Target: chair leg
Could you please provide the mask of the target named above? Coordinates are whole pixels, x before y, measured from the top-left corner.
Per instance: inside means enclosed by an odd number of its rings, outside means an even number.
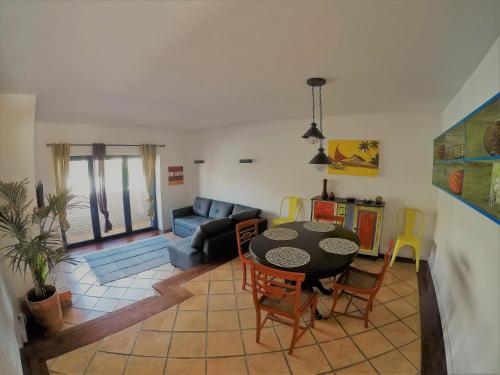
[[[256,342],[259,343],[260,343],[261,324],[261,313],[259,308],[257,308],[256,311],[256,321],[257,325],[256,330]]]
[[[334,311],[339,298],[339,295],[336,289],[333,289],[333,294],[332,292],[333,300],[333,301],[331,309],[329,315],[329,317],[332,317],[334,315]]]
[[[420,243],[416,244],[415,243],[414,249],[415,253],[416,271],[417,273],[419,270],[420,252]]]
[[[402,245],[400,241],[398,240],[397,240],[394,248],[391,260],[389,267],[392,267],[393,264]]]
[[[243,262],[241,263],[242,267],[242,289],[245,290],[246,290],[246,263]]]
[[[299,322],[300,322],[298,317],[296,317],[294,323],[294,327],[291,344],[288,353],[291,355],[293,352],[297,339],[297,338],[299,331]]]

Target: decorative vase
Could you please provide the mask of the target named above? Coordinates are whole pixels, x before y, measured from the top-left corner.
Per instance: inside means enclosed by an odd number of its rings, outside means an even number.
[[[326,200],[328,199],[327,186],[327,179],[323,179],[323,189],[321,197],[322,200]]]
[[[483,139],[483,143],[486,150],[491,156],[495,156],[500,154],[500,120],[496,120],[488,126],[484,134]]]
[[[45,286],[52,294],[47,299],[39,301],[31,301],[35,299],[35,293],[34,288],[32,289],[26,294],[25,301],[31,313],[36,321],[47,334],[55,333],[61,330],[64,324],[60,305],[59,296],[55,287],[53,286]]]
[[[457,170],[450,174],[448,178],[448,184],[450,188],[451,191],[455,194],[461,194],[462,192],[463,178],[464,171],[462,170]]]

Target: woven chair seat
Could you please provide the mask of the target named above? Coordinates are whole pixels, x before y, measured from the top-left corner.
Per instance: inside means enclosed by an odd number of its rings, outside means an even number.
[[[293,308],[294,302],[292,298],[284,298],[264,296],[261,300],[261,304],[264,306],[275,308],[288,313],[293,314]],[[316,293],[312,290],[301,290],[300,301],[300,311],[312,300]]]
[[[342,275],[338,281],[337,284],[348,286],[361,289],[371,289],[375,287],[377,280],[377,275],[355,268],[349,267]]]

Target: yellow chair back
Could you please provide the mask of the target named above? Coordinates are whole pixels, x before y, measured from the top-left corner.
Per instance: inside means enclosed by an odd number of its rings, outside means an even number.
[[[287,218],[291,221],[296,221],[302,208],[302,202],[300,198],[300,197],[289,196],[282,198],[282,201],[280,211],[280,217],[283,217],[282,213],[283,207],[285,201],[288,200],[288,214]]]
[[[400,209],[400,215],[398,215],[398,221],[400,217],[404,217],[404,235],[410,237],[414,237],[420,239],[423,234],[424,220],[424,216],[423,212],[417,209],[411,208]],[[398,223],[398,229],[400,227],[399,221]]]

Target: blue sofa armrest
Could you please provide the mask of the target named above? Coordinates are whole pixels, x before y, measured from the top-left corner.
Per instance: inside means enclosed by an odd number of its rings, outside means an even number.
[[[178,218],[187,216],[193,214],[193,206],[188,206],[180,208],[172,209],[170,211],[171,224],[172,226],[172,230],[175,234],[175,219]]]

